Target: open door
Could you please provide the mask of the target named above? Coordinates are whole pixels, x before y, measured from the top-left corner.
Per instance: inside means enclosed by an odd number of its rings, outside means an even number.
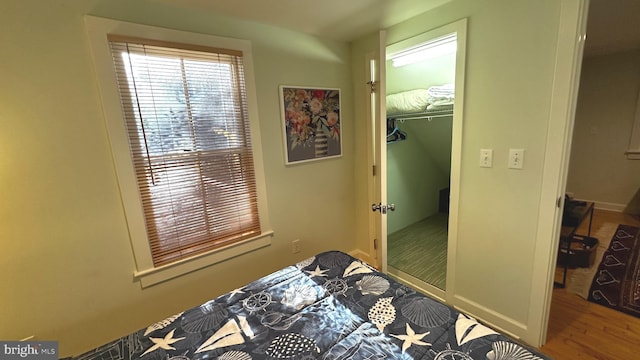
[[[379,225],[376,230],[376,234],[380,240],[380,251],[381,267],[383,272],[387,273],[387,223],[386,212],[395,210],[393,204],[387,204],[387,179],[386,175],[387,171],[386,156],[386,102],[385,98],[386,92],[386,69],[385,65],[386,57],[386,31],[381,31],[379,35],[379,51],[377,61],[377,75],[375,104],[377,109],[375,138],[376,142],[375,160],[376,160],[375,172],[377,197],[380,201],[376,204],[372,204],[372,211],[379,211]]]
[[[557,254],[559,246],[563,206],[566,187],[580,78],[583,54],[586,37],[586,29],[589,7],[589,0],[567,0],[562,3],[559,34],[557,43],[556,66],[554,73],[553,91],[544,167],[542,189],[539,211],[536,243],[532,284],[532,294],[537,295],[531,298],[528,329],[529,335],[524,339],[534,346],[541,346],[546,342],[550,308],[553,291]]]
[[[368,150],[368,163],[371,170],[368,183],[368,192],[372,210],[369,214],[369,231],[371,240],[370,252],[374,257],[376,267],[386,273],[386,250],[383,245],[386,241],[386,216],[380,214],[387,212],[386,197],[386,159],[383,155],[386,151],[386,144],[380,135],[384,129],[386,113],[384,95],[386,91],[385,82],[385,51],[386,33],[383,29],[379,34],[378,50],[370,52],[366,58],[366,66],[367,80],[364,91],[368,92],[367,101],[367,129],[368,139],[367,144]]]

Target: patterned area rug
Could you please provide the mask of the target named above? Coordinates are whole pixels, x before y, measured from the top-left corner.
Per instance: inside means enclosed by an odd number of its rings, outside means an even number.
[[[605,222],[591,233],[591,236],[599,240],[593,265],[587,268],[576,268],[571,270],[568,282],[566,288],[566,292],[574,293],[586,300],[588,297],[590,287],[602,258],[616,232],[619,225],[618,223]]]
[[[599,265],[589,291],[588,300],[635,316],[640,318],[640,243],[639,238],[640,228],[628,225],[619,225]]]

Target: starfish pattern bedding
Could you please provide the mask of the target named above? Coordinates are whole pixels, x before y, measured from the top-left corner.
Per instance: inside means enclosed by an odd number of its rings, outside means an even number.
[[[233,360],[270,359],[425,359],[448,360],[540,360],[549,358],[481,324],[473,318],[401,284],[366,264],[342,252],[330,251],[315,256],[271,274],[194,308],[182,312],[78,356],[72,360],[200,360],[210,359]]]

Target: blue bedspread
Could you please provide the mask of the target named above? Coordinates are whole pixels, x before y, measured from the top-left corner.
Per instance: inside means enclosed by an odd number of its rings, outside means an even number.
[[[351,359],[526,360],[548,359],[542,355],[515,342],[442,303],[397,282],[360,261],[342,252],[332,251],[323,253],[269,275],[199,306],[180,313],[74,358],[78,360],[112,359],[117,360],[194,360],[215,359],[238,360],[261,359]]]

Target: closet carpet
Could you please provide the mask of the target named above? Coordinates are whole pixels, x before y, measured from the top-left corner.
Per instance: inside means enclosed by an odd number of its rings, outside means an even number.
[[[445,289],[446,281],[447,247],[447,214],[439,213],[388,235],[387,248],[388,265],[441,289]]]

